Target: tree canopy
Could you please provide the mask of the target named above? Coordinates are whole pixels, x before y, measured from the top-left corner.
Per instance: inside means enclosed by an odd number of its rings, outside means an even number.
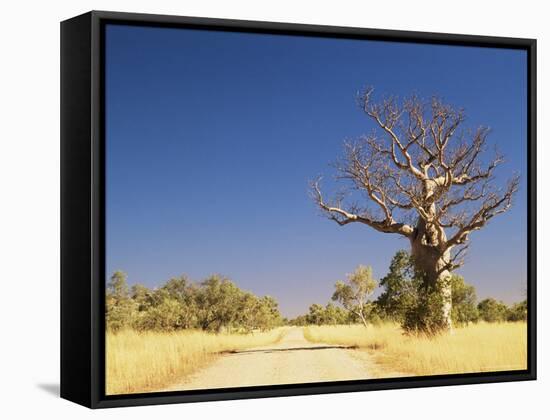
[[[373,293],[377,286],[377,282],[372,278],[372,268],[367,266],[359,265],[353,273],[347,275],[347,281],[337,281],[335,285],[335,290],[332,296],[332,300],[340,303],[344,308],[358,317],[366,326],[368,323],[368,315],[372,309],[372,304],[368,299]]]
[[[188,277],[182,276],[170,279],[158,289],[150,289],[142,285],[136,284],[129,290],[126,273],[118,271],[113,274],[108,284],[106,296],[106,313],[107,329],[117,331],[124,328],[131,328],[142,331],[146,330],[167,331],[194,328],[217,332],[227,329],[241,331],[266,330],[282,324],[282,320],[276,300],[269,296],[260,297],[240,289],[229,279],[219,275],[213,275],[198,283],[191,282]]]

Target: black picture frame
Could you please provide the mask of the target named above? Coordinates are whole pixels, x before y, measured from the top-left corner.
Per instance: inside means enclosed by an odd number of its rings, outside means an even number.
[[[157,404],[361,391],[529,380],[536,380],[536,40],[511,38],[310,25],[95,11],[61,22],[61,397],[91,408],[98,408]],[[527,144],[528,254],[528,369],[521,371],[446,375],[291,385],[286,385],[105,396],[105,321],[104,317],[105,269],[105,227],[104,68],[104,29],[106,24],[115,22],[130,25],[200,29],[354,39],[365,39],[416,43],[472,46],[526,50],[528,59],[528,105]]]

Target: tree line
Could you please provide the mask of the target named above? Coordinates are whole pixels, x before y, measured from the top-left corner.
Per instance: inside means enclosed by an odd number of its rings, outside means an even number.
[[[437,309],[440,305],[439,296],[426,289],[422,276],[417,273],[413,259],[409,252],[402,250],[396,253],[392,259],[387,274],[377,282],[373,277],[371,267],[359,266],[346,279],[335,283],[331,302],[325,305],[315,303],[310,306],[308,313],[289,320],[281,317],[276,299],[269,296],[260,297],[241,289],[228,278],[218,275],[213,275],[200,282],[193,282],[186,276],[172,278],[159,288],[151,289],[139,284],[129,287],[126,273],[117,270],[107,283],[106,296],[106,325],[108,330],[114,332],[127,328],[143,331],[171,331],[189,329],[199,329],[213,332],[266,330],[283,325],[339,325],[361,323],[366,326],[384,321],[398,322],[406,332],[437,333],[441,314]],[[478,302],[475,287],[465,282],[462,276],[453,274],[449,277],[452,302],[452,325],[466,325],[480,321],[490,322],[523,321],[527,320],[527,300],[510,305],[489,297]],[[381,292],[375,300],[372,295],[380,286]]]
[[[238,287],[228,278],[218,275],[213,275],[198,283],[191,281],[186,275],[170,279],[159,288],[151,289],[139,284],[129,287],[126,273],[117,270],[107,283],[106,294],[106,326],[109,331],[117,332],[122,329],[131,328],[140,331],[172,331],[188,329],[201,329],[206,331],[219,332],[223,330],[249,332],[255,330],[267,330],[281,325],[283,321],[276,300],[269,296],[257,296]]]
[[[426,290],[422,275],[418,274],[411,254],[401,249],[392,258],[388,273],[378,282],[373,279],[371,267],[360,266],[343,281],[336,282],[332,300],[340,304],[339,306],[329,303],[325,306],[318,304],[311,305],[308,313],[290,320],[291,325],[305,325],[312,324],[321,325],[361,323],[365,325],[374,324],[384,321],[398,322],[406,332],[438,333],[439,329],[441,312],[436,309],[440,307],[439,295]],[[510,306],[493,298],[488,298],[478,301],[475,287],[465,282],[463,277],[453,273],[449,279],[451,292],[452,306],[451,314],[453,325],[466,325],[480,321],[490,322],[523,321],[527,320],[527,301],[523,300]],[[370,298],[379,286],[382,290],[376,299]]]

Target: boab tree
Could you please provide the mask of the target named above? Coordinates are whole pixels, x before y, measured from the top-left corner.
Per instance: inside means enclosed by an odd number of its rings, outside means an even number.
[[[498,188],[495,184],[493,174],[498,165],[503,162],[503,157],[496,151],[487,157],[487,145],[488,127],[480,127],[474,131],[461,129],[466,116],[462,109],[456,109],[436,98],[426,102],[414,96],[401,101],[392,97],[376,102],[372,99],[372,89],[368,89],[360,98],[360,104],[364,112],[376,125],[372,134],[345,144],[343,157],[335,163],[336,179],[343,182],[343,188],[334,199],[328,201],[323,197],[318,179],[312,183],[312,193],[317,204],[326,216],[340,225],[355,223],[366,225],[380,232],[398,234],[410,240],[411,252],[416,270],[422,277],[426,292],[439,296],[437,307],[441,322],[429,332],[438,332],[452,329],[451,316],[452,303],[450,273],[463,264],[471,233],[484,227],[490,219],[509,210],[519,183],[519,176],[512,177],[505,186]],[[350,202],[354,191],[362,195],[362,204]]]

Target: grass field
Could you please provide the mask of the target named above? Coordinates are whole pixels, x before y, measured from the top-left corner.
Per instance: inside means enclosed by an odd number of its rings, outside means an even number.
[[[527,369],[527,334],[526,323],[480,323],[455,329],[453,334],[430,338],[419,336],[405,336],[397,324],[386,324],[366,327],[357,325],[347,326],[310,326],[305,328],[304,335],[308,341],[356,346],[371,352],[377,362],[390,371],[397,371],[409,375],[425,375],[515,370]]]
[[[225,351],[237,350],[276,343],[281,339],[285,332],[284,327],[267,332],[244,334],[214,334],[196,330],[167,333],[146,332],[140,333],[130,330],[123,331],[116,333],[106,333],[106,395],[154,391],[183,376],[191,373],[213,360],[216,354]]]

